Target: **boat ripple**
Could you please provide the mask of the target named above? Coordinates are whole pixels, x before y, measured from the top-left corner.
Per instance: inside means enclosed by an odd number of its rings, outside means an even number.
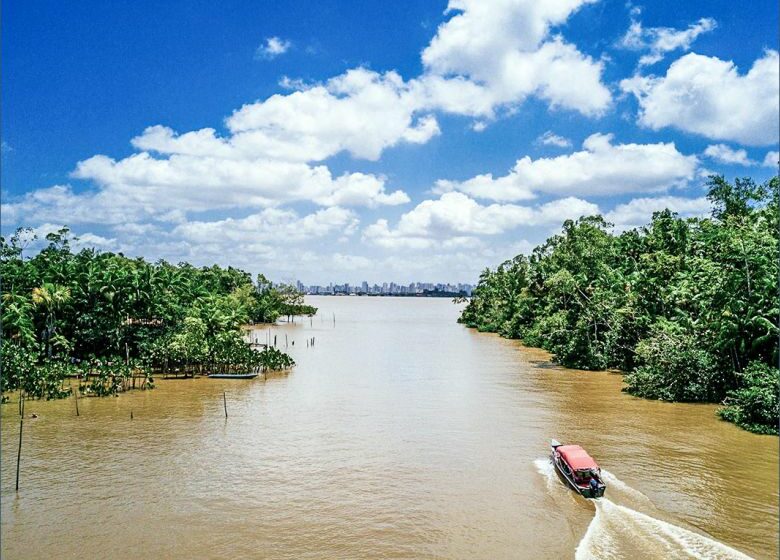
[[[589,501],[595,505],[595,514],[575,552],[575,560],[605,560],[629,558],[663,559],[678,558],[725,560],[750,560],[749,556],[713,539],[614,502],[606,497]],[[655,509],[649,498],[641,492],[633,488],[608,471],[602,469],[608,489],[618,501],[625,498],[632,503],[637,502]],[[549,459],[535,459],[534,467],[546,480],[548,490],[553,490],[555,485],[562,485],[555,475],[554,467]]]

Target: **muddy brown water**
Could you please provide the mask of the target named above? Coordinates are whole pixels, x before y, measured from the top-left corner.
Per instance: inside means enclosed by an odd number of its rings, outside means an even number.
[[[323,297],[308,299],[322,311],[316,318],[270,328],[283,348],[285,332],[298,365],[291,373],[248,381],[196,379],[159,381],[157,390],[79,401],[81,415],[76,418],[74,400],[28,403],[24,431],[20,492],[13,493],[19,412],[15,403],[2,406],[1,550],[3,559],[114,558],[608,558],[776,558],[778,553],[778,438],[750,434],[716,418],[714,406],[673,404],[637,399],[622,393],[619,375],[567,370],[552,365],[546,353],[457,325],[458,307],[443,299]],[[576,497],[553,472],[546,456],[550,437],[583,445],[605,469],[607,496],[595,502]],[[259,329],[251,335],[263,343],[268,329]],[[224,418],[222,390],[226,390],[229,419]]]

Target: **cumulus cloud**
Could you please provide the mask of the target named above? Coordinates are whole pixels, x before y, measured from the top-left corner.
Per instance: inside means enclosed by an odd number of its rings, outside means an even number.
[[[534,207],[506,204],[482,205],[462,192],[443,193],[438,199],[423,201],[410,211],[403,214],[394,229],[385,218],[378,220],[363,230],[363,240],[387,248],[427,249],[436,246],[463,245],[473,241],[473,236],[486,235],[497,235],[519,227],[556,224],[570,217],[576,218],[588,214],[598,213],[598,206],[574,197],[564,198]]]
[[[567,138],[558,135],[548,130],[544,134],[539,136],[536,140],[537,143],[544,145],[550,145],[562,148],[570,148],[572,145],[571,141]]]
[[[172,232],[173,236],[195,243],[209,243],[216,242],[224,244],[249,243],[292,243],[304,241],[334,233],[353,233],[359,222],[354,212],[338,207],[322,209],[301,218],[294,210],[270,208],[243,218],[230,218],[212,221],[192,221],[177,226]]]
[[[665,76],[638,76],[620,81],[622,90],[633,94],[639,100],[639,123],[654,130],[670,126],[717,140],[733,141],[748,145],[765,145],[778,143],[778,121],[780,117],[780,95],[777,85],[780,80],[778,51],[767,50],[762,58],[756,60],[747,74],[741,75],[733,62],[691,53],[680,58],[670,66]]]
[[[293,44],[290,41],[274,36],[272,37],[266,38],[265,42],[256,49],[255,58],[270,60],[287,52]]]
[[[765,167],[778,168],[779,164],[780,157],[780,152],[776,151],[769,151],[766,155],[763,161],[762,165]]]
[[[291,160],[320,161],[343,151],[361,159],[376,160],[384,150],[401,142],[424,143],[440,132],[434,116],[428,114],[417,118],[416,114],[424,105],[417,88],[407,84],[395,71],[382,74],[358,67],[323,83],[285,95],[274,95],[265,100],[245,105],[230,116],[225,123],[233,134],[231,145],[239,152]]]
[[[633,192],[660,192],[682,185],[694,178],[698,162],[696,156],[685,156],[678,151],[673,143],[641,144],[612,144],[613,135],[596,133],[588,137],[583,144],[583,150],[552,158],[541,158],[534,160],[527,156],[519,159],[508,175],[496,178],[489,174],[479,175],[462,182],[443,180],[437,181],[436,192],[461,191],[475,197],[507,202],[531,199],[538,193],[585,195],[606,195]]]
[[[714,30],[718,24],[711,18],[703,18],[692,24],[686,29],[682,30],[666,27],[658,27],[644,28],[641,22],[633,18],[630,27],[619,43],[622,47],[635,50],[649,50],[648,54],[642,56],[639,61],[639,66],[650,65],[662,60],[665,54],[678,49],[687,51],[695,39],[702,34]]]
[[[614,224],[616,230],[621,231],[641,227],[649,223],[653,213],[667,209],[677,213],[682,217],[702,217],[711,214],[711,204],[706,197],[690,198],[671,196],[664,196],[652,198],[636,198],[627,203],[617,205],[614,209],[606,214],[604,219]]]
[[[482,94],[493,104],[520,102],[532,94],[548,101],[552,106],[575,110],[587,115],[597,115],[604,112],[611,100],[610,92],[601,81],[602,63],[584,54],[558,36],[551,35],[551,27],[565,22],[572,13],[591,0],[559,0],[540,2],[533,0],[451,0],[446,12],[456,14],[439,26],[435,37],[422,53],[422,59],[428,74],[439,76],[453,76],[464,77],[483,86]]]
[[[733,164],[745,166],[755,165],[756,162],[750,160],[745,149],[734,149],[724,144],[717,144],[713,145],[709,145],[704,151],[704,155],[718,162],[726,164]]]

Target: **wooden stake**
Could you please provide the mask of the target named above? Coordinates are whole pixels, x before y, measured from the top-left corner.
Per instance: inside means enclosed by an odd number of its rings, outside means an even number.
[[[133,412],[131,408],[130,413],[130,419],[133,420]]]
[[[23,423],[24,413],[24,402],[22,399],[20,420],[19,437],[19,442],[17,458],[16,473],[16,482],[15,489],[18,493],[19,485],[20,464],[20,460],[22,445]]]
[[[223,391],[223,400],[225,415],[226,420],[228,417],[226,401],[226,393],[227,392]]]

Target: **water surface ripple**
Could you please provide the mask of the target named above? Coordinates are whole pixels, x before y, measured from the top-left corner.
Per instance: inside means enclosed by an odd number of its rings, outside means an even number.
[[[3,559],[102,558],[285,558],[575,558],[641,554],[647,557],[738,557],[738,551],[760,559],[778,556],[778,439],[746,433],[714,417],[714,406],[670,404],[633,398],[621,393],[619,375],[566,370],[550,365],[547,355],[493,335],[477,333],[455,323],[458,308],[445,299],[308,298],[321,309],[320,317],[270,329],[283,347],[286,333],[298,365],[291,373],[247,382],[209,379],[159,381],[157,390],[104,399],[82,399],[78,418],[72,400],[28,403],[27,411],[40,417],[25,421],[20,493],[13,492],[18,423],[16,403],[2,406],[1,550]],[[549,437],[583,444],[609,472],[607,500],[598,504],[575,497],[548,469],[545,456]],[[223,417],[222,390],[227,391],[229,419]],[[264,341],[267,328],[252,334]],[[615,544],[607,551],[601,544],[607,539]]]

